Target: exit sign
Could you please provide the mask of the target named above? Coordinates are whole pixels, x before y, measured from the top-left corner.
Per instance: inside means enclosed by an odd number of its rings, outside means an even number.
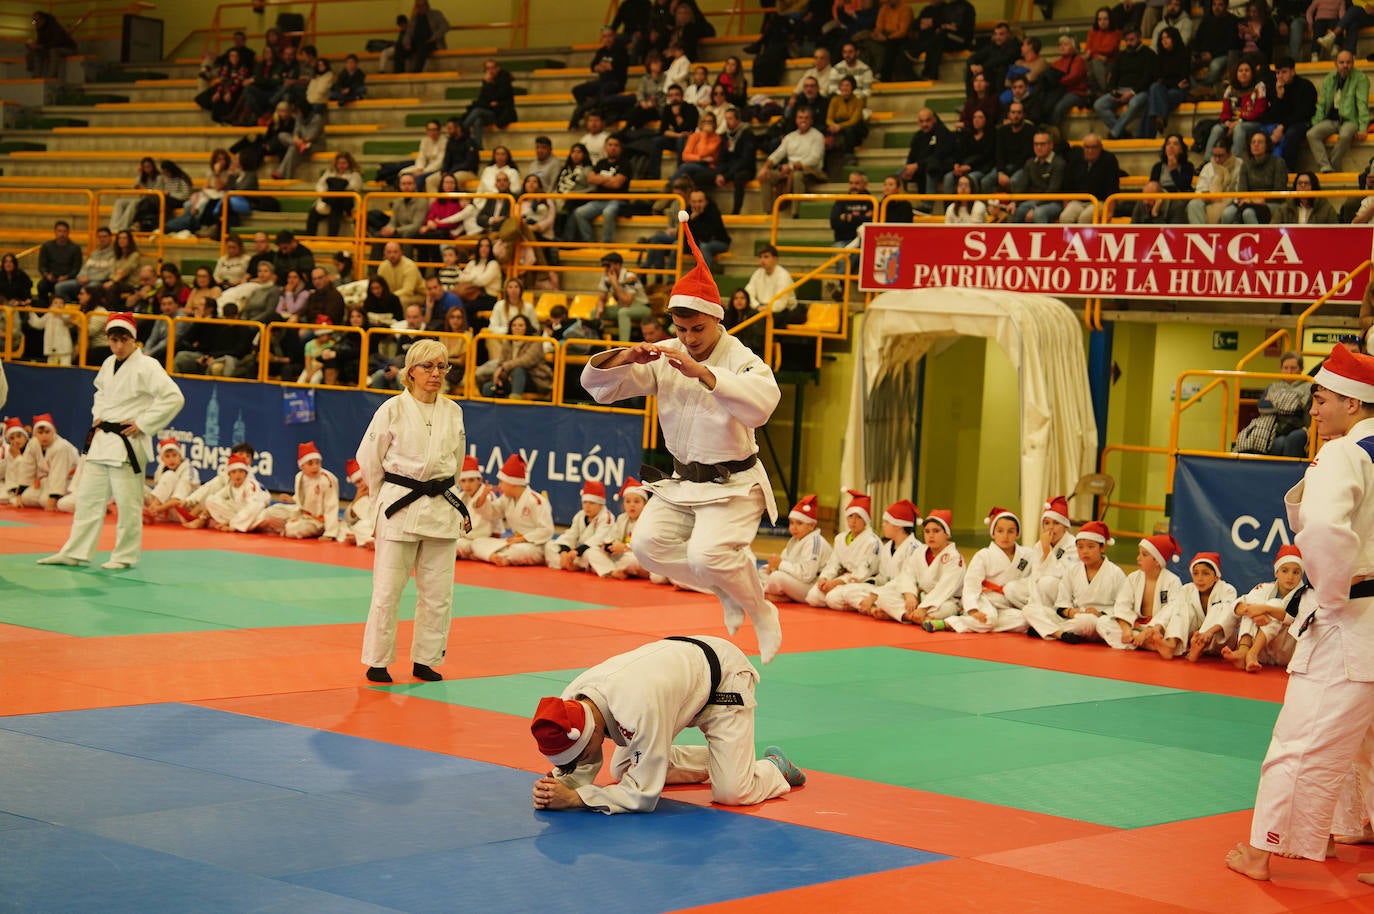
[[[1213,350],[1236,351],[1238,348],[1238,332],[1234,331],[1214,331],[1213,334],[1212,346]]]

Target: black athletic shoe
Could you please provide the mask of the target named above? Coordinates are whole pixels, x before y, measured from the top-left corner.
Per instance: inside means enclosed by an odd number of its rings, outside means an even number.
[[[366,673],[366,677],[369,681],[383,683],[390,683],[394,681],[386,667],[370,667]]]
[[[441,674],[424,664],[418,663],[413,663],[413,676],[418,679],[425,681],[441,681],[443,678]]]
[[[1066,644],[1080,644],[1086,641],[1084,637],[1072,632],[1065,632],[1059,635],[1059,640]]]

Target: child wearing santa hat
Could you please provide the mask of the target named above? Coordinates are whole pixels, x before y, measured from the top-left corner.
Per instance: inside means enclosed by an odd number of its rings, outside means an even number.
[[[582,510],[577,513],[566,531],[545,545],[545,559],[550,568],[567,571],[589,570],[590,565],[586,556],[590,550],[600,551],[608,536],[615,517],[607,508],[604,483],[587,479],[580,490]]]
[[[909,500],[902,499],[889,506],[881,517],[881,530],[885,541],[881,547],[878,571],[872,583],[858,582],[837,586],[827,594],[826,604],[830,609],[855,611],[868,615],[876,615],[875,604],[879,590],[895,580],[915,549],[921,548],[920,541],[912,534],[920,519],[919,508]]]
[[[80,455],[74,445],[58,434],[51,415],[44,413],[33,417],[32,438],[26,448],[26,454],[31,455],[34,461],[36,476],[35,484],[21,495],[21,502],[26,507],[39,507],[48,511],[59,510],[60,501],[74,488],[73,478]]]
[[[324,537],[332,540],[337,538],[339,525],[339,485],[336,475],[322,467],[322,456],[312,441],[298,445],[298,473],[295,479],[294,502],[284,521],[281,532],[285,537],[300,539]]]
[[[457,545],[457,559],[469,559],[473,558],[473,544],[476,540],[495,536],[498,532],[497,525],[501,520],[502,509],[499,496],[494,488],[484,482],[479,461],[474,455],[468,454],[464,459],[459,477],[460,499],[467,508],[471,519],[471,529],[460,536]]]
[[[508,457],[497,474],[501,496],[498,503],[499,514],[494,535],[474,540],[472,544],[473,557],[499,566],[543,564],[546,560],[545,546],[555,533],[550,504],[530,487],[530,475],[524,458],[518,453]],[[509,536],[501,536],[507,530],[511,531]]]
[[[832,548],[821,534],[817,525],[818,497],[812,493],[802,497],[788,515],[790,539],[779,556],[768,556],[764,584],[765,593],[772,598],[782,598],[799,603],[806,602],[807,594],[819,577],[821,568],[831,560]]]
[[[871,499],[868,495],[852,490],[846,490],[851,499],[844,513],[846,530],[835,536],[831,554],[804,599],[809,605],[826,608],[829,591],[846,584],[864,582],[871,583],[879,571],[881,542],[871,529]]]
[[[1169,626],[1167,638],[1178,639],[1177,649],[1190,637],[1188,612],[1180,599],[1183,586],[1181,580],[1166,566],[1179,563],[1180,546],[1170,534],[1159,534],[1138,541],[1137,570],[1128,575],[1113,607],[1110,621],[1104,618],[1099,624],[1101,639],[1115,649],[1132,650],[1149,645]]]
[[[364,548],[371,548],[374,541],[373,533],[375,524],[375,503],[367,486],[365,477],[357,460],[349,457],[345,467],[347,481],[355,486],[355,493],[345,512],[336,535],[337,542],[346,543],[351,540],[358,546]]]
[[[1220,555],[1212,552],[1202,552],[1195,555],[1190,564],[1190,582],[1183,585],[1176,598],[1160,606],[1136,640],[1137,646],[1155,650],[1163,659],[1172,660],[1190,647],[1193,638],[1205,621],[1208,607],[1213,603],[1234,605],[1236,595],[1234,587],[1221,580]]]
[[[0,462],[0,482],[3,486],[3,495],[6,503],[14,507],[21,507],[23,494],[35,484],[37,472],[36,463],[32,455],[26,453],[30,434],[19,417],[11,417],[5,421],[4,434],[3,462]]]
[[[180,522],[182,518],[176,509],[200,484],[198,472],[185,457],[182,445],[175,438],[166,438],[158,443],[158,466],[144,499],[143,519],[145,524],[162,521]]]
[[[632,535],[637,522],[649,498],[649,490],[633,477],[628,477],[616,497],[621,501],[624,510],[615,520],[600,548],[587,550],[586,558],[592,571],[601,577],[610,577],[621,580],[631,577],[646,577],[647,573],[636,558],[631,548]]]
[[[1067,568],[1061,580],[1059,592],[1051,605],[1032,603],[1023,610],[1032,633],[1045,639],[1074,644],[1089,640],[1102,640],[1102,632],[1121,631],[1113,612],[1120,594],[1126,587],[1126,574],[1105,555],[1105,547],[1114,543],[1106,523],[1091,521],[1084,524],[1074,539],[1079,561]]]
[[[1302,587],[1304,565],[1300,550],[1295,546],[1287,545],[1280,548],[1274,563],[1275,579],[1258,585],[1233,605],[1231,628],[1237,635],[1235,647],[1223,646],[1219,653],[1239,670],[1255,673],[1265,665],[1286,666],[1291,659],[1296,642],[1289,629],[1295,618],[1303,614],[1299,606],[1304,594],[1312,592]],[[1220,636],[1205,628],[1203,635],[1213,635],[1207,642],[1214,645]]]
[[[970,561],[964,576],[960,613],[943,620],[926,620],[922,627],[928,631],[950,630],[957,632],[1024,632],[1027,626],[1023,612],[1028,589],[1018,590],[1009,586],[1014,583],[1028,580],[1034,567],[1034,553],[1031,548],[1019,544],[1020,522],[1015,513],[995,506],[986,517],[991,536],[991,543],[976,553]]]
[[[948,619],[959,612],[965,565],[956,545],[950,538],[952,530],[952,512],[946,509],[936,509],[929,512],[923,524],[924,548],[915,548],[895,581],[881,591],[876,602],[875,617],[907,622],[920,625],[927,621]]]
[[[1071,525],[1067,496],[1060,495],[1050,498],[1045,504],[1041,515],[1039,537],[1031,547],[1032,563],[1030,576],[1010,581],[1005,587],[1005,594],[1013,605],[1023,607],[1035,602],[1044,607],[1052,607],[1057,599],[1060,582],[1069,565],[1079,562]]]
[[[198,529],[206,525],[209,519],[206,503],[210,497],[229,485],[227,464],[212,477],[197,488],[180,505],[183,526],[189,529]],[[250,442],[236,442],[231,448],[229,457],[240,454],[247,460],[249,476],[255,476],[253,465],[256,458],[256,449]]]
[[[230,456],[226,471],[227,483],[204,501],[209,518],[209,528],[220,531],[248,532],[256,525],[263,510],[268,506],[270,495],[251,474],[248,457],[240,453],[235,453]]]

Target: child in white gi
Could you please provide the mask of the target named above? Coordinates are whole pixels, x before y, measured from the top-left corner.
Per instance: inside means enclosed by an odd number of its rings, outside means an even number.
[[[228,486],[230,481],[226,467],[209,480],[198,487],[179,505],[179,512],[184,527],[196,529],[206,526],[210,518],[206,506],[208,499]],[[256,477],[251,467],[256,455],[256,449],[249,442],[238,442],[231,448],[230,457],[241,454],[245,459],[249,475]]]
[[[26,449],[26,453],[31,454],[35,462],[36,479],[35,484],[21,494],[21,503],[26,507],[40,507],[48,512],[58,510],[60,502],[74,486],[73,476],[80,455],[74,445],[58,434],[50,414],[45,413],[33,417],[33,436]]]
[[[1299,599],[1303,574],[1303,559],[1297,546],[1288,545],[1281,547],[1274,564],[1275,580],[1258,585],[1234,605],[1233,618],[1237,619],[1238,642],[1235,649],[1223,648],[1220,653],[1239,670],[1253,673],[1259,671],[1263,665],[1286,666],[1292,657],[1295,642],[1289,630],[1290,624],[1299,613],[1293,601]]]
[[[24,425],[18,417],[11,417],[5,421],[4,461],[0,466],[2,470],[3,492],[6,503],[14,507],[21,507],[23,494],[35,485],[37,473],[36,462],[32,454],[25,454],[30,438]]]
[[[1120,632],[1112,613],[1121,592],[1126,586],[1126,576],[1118,566],[1105,556],[1105,547],[1114,543],[1106,524],[1098,521],[1091,521],[1083,525],[1075,539],[1079,562],[1070,566],[1064,574],[1056,600],[1048,607],[1035,602],[1027,606],[1025,614],[1031,629],[1042,638],[1073,644],[1101,637],[1098,623],[1104,620]]]
[[[950,538],[952,527],[952,512],[946,509],[936,509],[929,512],[923,524],[924,548],[915,548],[895,581],[880,590],[875,605],[878,611],[872,614],[877,618],[887,618],[919,625],[929,619],[947,619],[959,612],[965,567],[957,546]]]
[[[144,500],[143,523],[155,523],[161,521],[179,522],[181,518],[176,509],[199,485],[199,476],[195,469],[184,457],[182,446],[176,439],[168,438],[159,442],[158,467]]]
[[[288,513],[281,531],[285,537],[299,539],[323,537],[330,539],[337,539],[339,523],[339,485],[336,475],[322,467],[322,456],[312,441],[298,446],[298,473],[295,480],[295,504]]]
[[[372,548],[376,514],[375,503],[367,487],[365,477],[357,460],[349,457],[345,466],[347,481],[355,486],[355,494],[345,513],[336,535],[337,542],[346,543],[351,539],[357,546],[364,548]]]
[[[585,556],[592,571],[602,578],[609,577],[621,580],[631,577],[646,577],[647,573],[635,557],[631,549],[632,534],[637,521],[648,500],[649,490],[633,477],[627,477],[616,497],[622,502],[624,510],[615,520],[600,548],[588,550]]]
[[[471,559],[473,555],[473,543],[478,539],[495,536],[498,532],[497,525],[501,519],[500,499],[491,486],[485,484],[478,459],[469,453],[464,459],[459,478],[460,499],[467,508],[471,521],[471,529],[460,536],[457,543],[457,559]]]
[[[1023,632],[1027,627],[1023,611],[1029,591],[1023,587],[1019,592],[1009,587],[1012,583],[1028,580],[1034,564],[1033,549],[1019,544],[1020,522],[1014,513],[995,506],[987,516],[992,542],[973,556],[965,572],[960,613],[943,620],[927,619],[921,627],[928,632],[943,631],[987,633],[1008,631]]]
[[[1035,544],[1031,546],[1032,566],[1030,576],[1011,581],[1005,586],[1004,594],[1013,605],[1023,607],[1033,603],[1052,609],[1057,598],[1060,581],[1069,565],[1079,562],[1074,537],[1070,529],[1071,525],[1067,497],[1060,495],[1052,498],[1045,503],[1040,522],[1040,534]]]
[[[895,580],[915,549],[921,548],[920,541],[911,534],[921,518],[916,504],[904,499],[890,505],[881,518],[881,529],[885,540],[880,549],[878,570],[872,582],[857,582],[839,585],[830,590],[826,597],[826,604],[830,609],[857,611],[871,616],[876,612],[874,608],[879,590]]]
[[[226,471],[228,483],[204,501],[211,530],[247,532],[256,524],[260,515],[270,500],[270,495],[251,474],[247,457],[240,453],[230,455]]]
[[[491,536],[473,541],[473,557],[500,566],[542,564],[545,560],[545,545],[552,537],[555,531],[549,504],[529,487],[529,474],[525,460],[518,454],[513,454],[506,460],[498,474],[502,496],[500,500],[501,517],[497,526],[498,531],[511,530],[510,537]]]
[[[881,541],[869,528],[871,520],[871,498],[864,494],[848,490],[851,500],[845,511],[846,532],[836,534],[831,555],[820,572],[815,584],[807,592],[805,600],[810,605],[823,608],[827,606],[826,599],[831,590],[843,584],[872,581],[878,571]]]
[[[50,299],[48,310],[41,312],[29,312],[28,323],[31,328],[43,331],[43,350],[47,365],[71,366],[74,349],[72,330],[72,321],[80,316],[80,311],[74,304],[70,306],[61,298],[55,296]]]
[[[818,498],[813,493],[803,496],[788,515],[790,539],[780,555],[768,557],[764,585],[766,595],[772,598],[782,597],[797,603],[805,602],[807,593],[819,577],[821,569],[830,559],[832,552],[831,547],[817,528]]]
[[[606,507],[605,485],[599,481],[585,480],[581,490],[582,510],[575,515],[570,526],[564,533],[548,542],[545,547],[545,559],[550,568],[568,571],[588,570],[590,566],[585,554],[592,550],[600,551],[614,523],[614,516]]]
[[[1176,642],[1171,650],[1176,652],[1187,641],[1191,634],[1192,619],[1181,598],[1183,586],[1181,580],[1166,567],[1170,563],[1178,564],[1180,548],[1172,535],[1160,534],[1139,541],[1137,559],[1138,569],[1127,576],[1126,585],[1120,592],[1111,614],[1114,624],[1104,619],[1099,624],[1101,639],[1115,649],[1131,650],[1152,645],[1161,635]],[[1162,655],[1171,649],[1166,645]]]

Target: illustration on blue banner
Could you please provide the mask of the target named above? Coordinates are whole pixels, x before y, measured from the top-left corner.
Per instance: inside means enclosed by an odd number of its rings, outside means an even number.
[[[288,425],[312,423],[316,421],[316,410],[315,391],[310,389],[292,388],[283,388],[282,393],[284,412],[284,420]]]

